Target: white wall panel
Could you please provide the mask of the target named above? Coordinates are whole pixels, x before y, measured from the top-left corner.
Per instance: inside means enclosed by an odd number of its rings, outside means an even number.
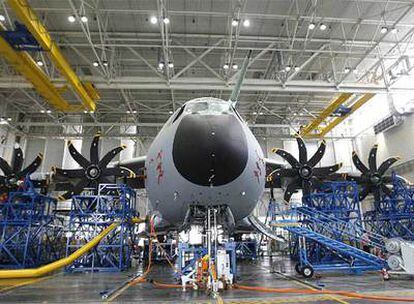
[[[45,153],[44,158],[41,169],[42,172],[49,172],[53,166],[58,167],[62,167],[65,141],[62,139],[51,139],[51,138],[46,140],[45,149]]]

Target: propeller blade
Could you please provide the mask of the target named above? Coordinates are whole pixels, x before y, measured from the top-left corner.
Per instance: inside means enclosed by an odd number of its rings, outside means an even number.
[[[387,184],[391,184],[393,183],[393,179],[392,176],[388,176],[389,175],[385,176],[382,176],[382,179],[383,183]]]
[[[316,152],[310,159],[308,162],[308,164],[310,167],[314,167],[315,165],[319,163],[323,156],[324,156],[326,148],[326,142],[324,139],[319,146]]]
[[[106,176],[125,177],[131,178],[135,177],[135,173],[131,170],[127,168],[123,167],[111,167],[113,168],[108,168],[104,169],[102,176]]]
[[[126,148],[125,144],[124,146],[123,144],[122,146],[115,148],[110,151],[100,160],[98,164],[101,169],[103,170],[116,155]]]
[[[13,174],[12,169],[6,161],[1,157],[0,158],[0,168],[6,176]]]
[[[19,147],[14,149],[13,157],[12,162],[12,167],[14,172],[18,172],[22,169],[23,161],[24,161],[23,156],[23,152],[21,148]]]
[[[321,189],[324,185],[325,184],[316,177],[312,177],[311,181],[313,188]]]
[[[378,174],[382,175],[381,176],[396,162],[401,159],[398,157],[391,157],[389,158],[381,164],[378,170]]]
[[[303,195],[304,196],[308,196],[312,191],[312,182],[308,180],[303,180],[302,185],[303,193],[302,191]]]
[[[359,194],[359,200],[361,201],[365,199],[366,198],[370,191],[370,187],[368,185],[363,187],[362,188],[362,189],[360,193]]]
[[[377,153],[378,145],[374,145],[372,149],[370,150],[368,164],[369,162],[369,168],[371,172],[376,172],[377,170]]]
[[[385,192],[385,195],[390,196],[392,195],[393,191],[386,186],[385,184],[381,184],[381,189],[384,194]]]
[[[85,176],[85,170],[83,169],[63,169],[55,167],[51,169],[55,174],[59,176],[63,176],[69,178],[80,178]]]
[[[68,144],[68,148],[70,153],[72,157],[82,168],[86,169],[90,164],[90,162],[82,155],[76,149],[71,141],[69,141]]]
[[[342,167],[342,163],[340,163],[332,166],[326,167],[314,168],[313,171],[315,176],[320,177],[325,177],[337,171]]]
[[[21,171],[16,174],[16,177],[19,178],[26,177],[24,176],[29,175],[36,171],[41,164],[41,163],[43,159],[43,154],[39,153],[37,157],[35,158],[31,164]]]
[[[305,164],[306,163],[308,159],[307,158],[307,150],[304,142],[302,138],[298,136],[296,136],[297,144],[298,144],[299,154],[299,161],[301,164]]]
[[[296,167],[296,168],[300,167],[300,163],[288,152],[284,150],[280,149],[277,149],[275,148],[271,150],[273,151],[271,152],[275,153],[280,156],[288,162],[292,167]]]
[[[98,164],[99,160],[99,144],[101,135],[100,131],[96,133],[91,144],[90,151],[90,160],[92,164]]]
[[[352,154],[352,159],[355,166],[361,173],[365,175],[369,173],[369,169],[364,165],[355,151]]]
[[[373,192],[374,197],[375,201],[376,202],[380,202],[381,200],[381,195],[380,188],[378,187],[376,187]]]
[[[299,178],[295,178],[291,183],[289,183],[285,191],[284,196],[284,200],[285,202],[289,202],[293,194],[300,186],[298,183],[300,179]]]
[[[278,169],[276,170],[272,173],[270,175],[276,178],[285,177],[293,177],[297,176],[297,170],[289,168],[284,168],[282,169]]]
[[[65,193],[61,196],[59,196],[59,200],[65,200],[69,199],[74,195],[80,194],[83,190],[85,188],[90,184],[90,180],[85,177],[86,178],[81,179],[71,190]]]

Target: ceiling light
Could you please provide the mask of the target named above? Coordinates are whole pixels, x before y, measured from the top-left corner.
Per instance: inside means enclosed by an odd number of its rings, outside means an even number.
[[[37,65],[41,67],[42,66],[45,64],[40,60],[38,60],[37,63]]]
[[[294,69],[297,73],[300,69],[300,67],[299,66],[295,66]]]
[[[89,112],[86,110],[84,110],[84,113],[87,114]]]
[[[99,66],[99,62],[98,61],[94,61],[93,64],[94,67],[98,67]]]
[[[395,34],[399,31],[395,28],[393,28],[391,31],[391,33]]]
[[[388,28],[386,27],[382,27],[380,31],[383,35],[384,34],[388,32]]]
[[[50,114],[52,111],[51,110],[47,110],[46,113]]]
[[[285,71],[288,72],[291,70],[291,65],[290,67],[289,65],[285,67]]]
[[[129,110],[127,110],[126,113],[129,114],[132,112]]]
[[[260,112],[259,115],[264,115],[264,113],[262,112]]]
[[[310,23],[308,27],[310,30],[313,30],[315,27],[316,26],[315,23]]]
[[[39,112],[44,113],[45,113],[45,110],[42,110]]]
[[[132,113],[135,114],[138,112],[135,110],[133,110]]]
[[[237,64],[233,64],[232,66],[233,70],[237,70],[238,69],[238,65]]]
[[[351,68],[349,67],[345,67],[344,71],[345,73],[349,73],[351,70]]]
[[[69,17],[68,15],[68,20],[70,23],[74,23],[76,21],[76,17],[74,15],[70,15]]]
[[[223,69],[227,70],[228,68],[229,70],[229,66],[226,62],[223,66]]]
[[[88,17],[86,16],[81,16],[80,20],[84,23],[88,22]]]
[[[164,17],[163,20],[164,24],[169,24],[170,22],[170,21],[168,17]]]
[[[239,24],[239,21],[236,19],[233,19],[231,24],[234,28],[235,27]]]
[[[103,66],[107,67],[108,65],[108,61],[104,61],[102,62]]]
[[[160,68],[158,69],[163,69],[164,67],[164,62],[159,62],[158,67]]]
[[[1,14],[0,15],[0,21],[3,22],[6,20],[5,16]]]
[[[89,111],[90,114],[93,114],[95,112],[93,111]]]
[[[173,68],[174,66],[173,62],[169,62],[168,65],[169,68]]]
[[[245,27],[249,27],[250,25],[250,21],[247,19],[243,21],[243,26]]]
[[[153,16],[150,18],[150,22],[153,24],[156,24],[158,21],[157,17]]]
[[[325,31],[327,29],[327,25],[323,23],[321,23],[319,27],[319,28],[321,31]]]
[[[251,114],[256,115],[257,115],[257,112],[254,112]]]
[[[173,114],[173,111],[169,111],[169,114]]]
[[[303,116],[304,115],[301,111],[299,114],[299,116]]]
[[[9,117],[8,116],[7,121],[12,121],[12,119],[13,118]]]

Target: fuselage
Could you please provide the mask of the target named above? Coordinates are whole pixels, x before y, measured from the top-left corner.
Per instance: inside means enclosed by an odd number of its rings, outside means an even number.
[[[229,102],[216,98],[207,97],[191,100],[186,103],[171,116],[154,140],[148,151],[145,164],[146,170],[146,190],[153,209],[159,212],[164,220],[173,225],[181,224],[190,206],[229,206],[235,220],[242,219],[250,214],[263,193],[265,181],[265,166],[262,150],[256,139],[246,124]]]

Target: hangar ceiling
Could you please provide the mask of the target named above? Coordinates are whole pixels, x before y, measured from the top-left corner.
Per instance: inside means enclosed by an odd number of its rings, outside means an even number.
[[[103,128],[108,136],[122,137],[134,134],[152,137],[174,110],[187,100],[207,95],[227,99],[240,66],[249,49],[254,51],[240,99],[239,111],[259,135],[289,132],[289,126],[294,128],[309,121],[323,109],[336,93],[346,91],[355,93],[397,91],[399,78],[411,72],[414,50],[412,40],[414,32],[414,2],[409,0],[153,0],[31,0],[30,4],[57,42],[79,76],[94,83],[100,91],[102,98],[94,113],[58,113],[49,109],[48,105],[5,61],[1,60],[0,90],[4,116],[12,118],[10,126],[32,136],[89,136],[96,127]],[[57,84],[64,80],[44,53],[31,53],[35,59],[44,62],[42,67]],[[1,12],[6,18],[3,25],[12,30],[16,19],[6,1],[2,1]],[[67,100],[77,104],[76,96],[68,91],[65,95]],[[136,125],[137,129],[129,130],[125,127]],[[74,23],[68,20],[69,16],[74,16]],[[83,131],[73,126],[83,125]],[[88,19],[82,22],[82,15]]]

